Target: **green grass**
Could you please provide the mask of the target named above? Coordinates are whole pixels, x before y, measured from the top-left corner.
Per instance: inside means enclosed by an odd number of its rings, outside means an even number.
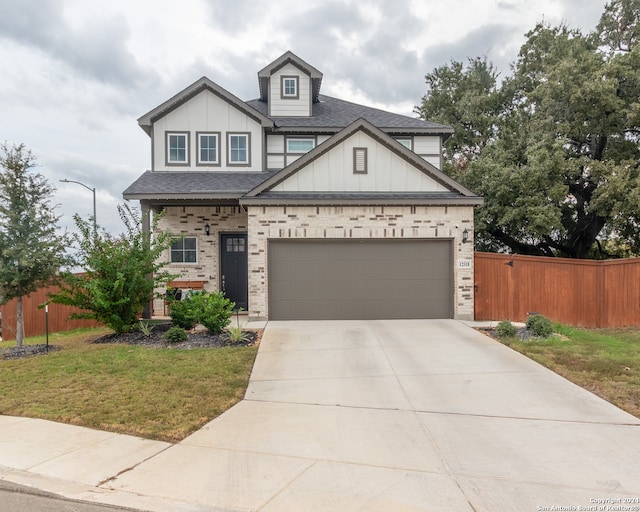
[[[526,342],[512,339],[505,342],[512,348],[522,353],[575,383],[640,418],[640,329],[584,329],[555,325],[553,331],[558,334],[547,339],[532,339]]]
[[[44,355],[16,360],[0,360],[0,414],[40,418],[171,442],[179,441],[241,400],[244,394],[258,347],[228,347],[216,349],[179,350],[167,348],[148,348],[115,344],[91,344],[92,340],[110,332],[106,329],[85,329],[48,336],[50,345],[60,346],[61,350]],[[44,343],[44,337],[26,339],[27,344]],[[13,346],[15,342],[0,342],[0,348]]]

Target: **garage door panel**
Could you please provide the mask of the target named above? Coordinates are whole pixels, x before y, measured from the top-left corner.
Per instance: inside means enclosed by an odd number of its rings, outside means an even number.
[[[294,241],[272,240],[269,244],[269,318],[274,319],[355,319],[391,318],[452,318],[453,305],[451,242],[447,240],[380,240],[352,241],[334,240]]]

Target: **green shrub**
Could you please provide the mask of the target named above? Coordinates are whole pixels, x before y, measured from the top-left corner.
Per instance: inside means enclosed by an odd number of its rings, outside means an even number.
[[[169,304],[169,313],[173,324],[178,327],[189,330],[193,328],[199,321],[200,317],[199,306],[197,303],[197,298],[202,292],[196,292],[183,300],[172,300]]]
[[[140,214],[126,205],[117,208],[127,232],[113,236],[103,230],[97,231],[91,222],[86,221],[75,215],[74,220],[78,229],[76,240],[78,265],[85,270],[81,275],[67,270],[61,273],[61,289],[50,296],[53,303],[76,307],[80,312],[71,314],[71,318],[94,319],[110,327],[117,333],[133,332],[137,327],[138,320],[145,307],[154,296],[154,290],[171,279],[171,275],[163,269],[169,264],[160,257],[171,245],[171,236],[158,228],[158,217],[154,217],[152,229],[153,238],[143,229]]]
[[[174,343],[178,343],[187,340],[187,335],[186,331],[182,328],[177,326],[174,326],[167,330],[164,336],[169,342]]]
[[[496,327],[495,331],[498,338],[508,338],[515,337],[517,333],[517,328],[509,321],[500,321]]]
[[[199,321],[207,330],[214,334],[218,334],[222,332],[225,327],[229,324],[235,305],[236,304],[227,298],[226,298],[222,292],[203,295],[200,299],[200,310],[201,314]]]
[[[192,329],[196,324],[200,323],[209,331],[214,334],[219,334],[230,322],[235,303],[226,298],[222,292],[216,293],[208,293],[205,291],[199,291],[193,293],[187,297],[180,301],[172,301],[170,304],[170,314],[173,324],[184,329]]]
[[[535,314],[530,316],[527,318],[526,327],[532,332],[534,336],[545,338],[549,337],[553,331],[552,324],[550,320],[544,316],[539,314]]]

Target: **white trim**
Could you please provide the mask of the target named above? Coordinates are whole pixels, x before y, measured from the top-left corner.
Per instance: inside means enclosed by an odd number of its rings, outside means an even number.
[[[286,98],[297,99],[299,96],[299,80],[297,76],[282,76],[282,87],[281,94],[282,98]],[[289,82],[293,83],[293,92],[287,92],[287,83]]]
[[[250,154],[251,150],[250,143],[250,133],[228,132],[227,135],[227,161],[229,166],[250,166]],[[232,153],[234,150],[232,146],[232,137],[239,137],[244,138],[245,142],[245,148],[246,158],[243,160],[232,160]]]
[[[190,136],[189,132],[179,131],[166,131],[165,141],[166,151],[165,153],[167,165],[189,165],[190,146]],[[185,160],[175,160],[171,158],[171,146],[170,142],[172,137],[179,137],[183,138],[184,142],[184,150]],[[181,149],[178,144],[176,149],[179,150]]]
[[[220,132],[197,132],[197,146],[196,150],[197,156],[197,165],[220,165]],[[216,142],[216,156],[215,160],[201,160],[202,141],[202,137],[214,137]],[[207,150],[211,151],[211,148],[207,148]]]
[[[293,138],[286,138],[286,153],[291,154],[303,154],[315,148],[316,142],[314,138],[308,137],[297,137]],[[296,149],[291,149],[289,145],[292,142],[311,142],[311,147],[307,149],[302,149],[294,150]]]
[[[170,248],[169,249],[169,260],[171,264],[175,264],[179,265],[184,264],[194,264],[198,263],[198,240],[197,236],[186,236],[182,237],[177,237],[173,240]],[[177,242],[179,242],[182,241],[183,245],[182,249],[175,249],[176,253],[181,252],[183,259],[183,261],[173,261],[174,250],[173,245]],[[195,253],[195,261],[184,261],[184,257],[186,251],[193,252]],[[187,240],[195,240],[195,249],[184,249],[184,242]]]

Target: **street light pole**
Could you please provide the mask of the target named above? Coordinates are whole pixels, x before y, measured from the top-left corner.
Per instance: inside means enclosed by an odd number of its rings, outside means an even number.
[[[78,181],[66,179],[61,179],[60,182],[69,183],[75,183],[80,185],[89,190],[93,193],[93,216],[94,234],[97,233],[97,229],[96,208],[96,189],[88,186]]]

